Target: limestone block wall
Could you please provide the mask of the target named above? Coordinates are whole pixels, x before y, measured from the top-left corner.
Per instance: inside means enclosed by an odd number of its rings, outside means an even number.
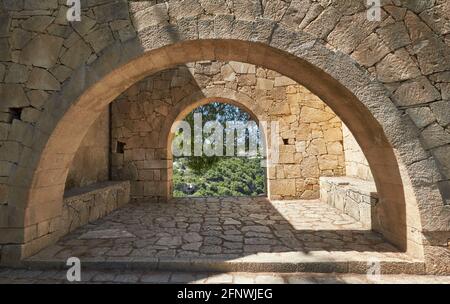
[[[66,182],[66,190],[75,188],[88,186],[97,183],[107,181],[109,178],[109,171],[110,139],[109,109],[106,109],[100,116],[94,124],[90,128],[87,134],[83,140],[76,153],[71,165]]]
[[[126,181],[120,182],[106,182],[95,184],[85,187],[74,189],[65,193],[59,232],[64,235],[83,225],[103,217],[118,208],[122,207],[130,201],[130,184]]]
[[[365,228],[370,229],[377,229],[379,226],[379,221],[377,209],[377,204],[379,200],[376,188],[374,183],[370,181],[365,181],[358,178],[349,177],[320,177],[320,199],[324,202],[350,216],[362,223]]]
[[[131,180],[131,194],[133,199],[146,199],[171,196],[171,175],[172,161],[167,149],[169,129],[179,113],[185,115],[198,106],[198,102],[208,98],[212,100],[224,98],[239,106],[243,106],[260,120],[279,122],[280,150],[278,164],[268,168],[269,194],[272,199],[319,198],[319,176],[341,176],[345,171],[341,122],[331,110],[316,96],[290,79],[270,70],[248,64],[233,62],[203,61],[160,72],[134,85],[112,103],[112,175],[114,179],[124,179]]]
[[[345,167],[346,175],[352,177],[358,178],[364,180],[373,181],[373,177],[367,160],[353,135],[345,125],[346,124],[342,124],[343,138],[344,149],[345,159]]]

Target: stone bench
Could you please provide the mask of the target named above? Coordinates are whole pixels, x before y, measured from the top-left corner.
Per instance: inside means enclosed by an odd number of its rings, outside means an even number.
[[[118,208],[119,208],[130,202],[130,185],[129,181],[109,181],[91,185],[86,187],[72,189],[66,192],[64,196],[61,224],[62,236],[83,225],[103,217]]]
[[[378,201],[378,196],[375,183],[373,182],[350,177],[320,177],[320,200],[336,208],[362,223],[365,228],[371,229],[375,223],[373,221],[376,210],[376,205]]]

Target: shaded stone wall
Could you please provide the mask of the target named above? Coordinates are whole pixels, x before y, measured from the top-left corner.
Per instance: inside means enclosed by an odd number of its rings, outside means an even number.
[[[316,96],[290,79],[275,72],[248,64],[233,62],[226,63],[204,61],[164,71],[150,77],[130,88],[112,104],[112,142],[115,147],[112,158],[112,174],[114,179],[126,179],[132,181],[132,198],[137,199],[171,196],[172,165],[171,158],[167,153],[167,138],[172,122],[179,113],[187,114],[206,98],[226,98],[239,105],[245,107],[260,120],[279,121],[280,150],[278,164],[268,168],[269,194],[272,199],[319,198],[319,176],[339,176],[344,174],[344,157],[343,152],[341,122],[331,110]]]
[[[105,216],[118,208],[122,207],[130,201],[130,185],[128,181],[120,182],[105,182],[96,184],[67,191],[64,198],[62,216],[59,229],[59,234],[64,235],[83,225],[96,220]]]
[[[379,200],[376,188],[374,183],[370,181],[366,181],[346,176],[347,177],[320,177],[320,200],[350,216],[363,224],[364,228],[377,230],[380,225],[379,220],[379,216],[377,208],[377,204]]]
[[[366,158],[363,153],[356,140],[344,123],[342,126],[343,135],[343,139],[345,159],[345,165],[346,175],[352,177],[358,178],[369,181],[373,181],[373,177],[368,163]]]
[[[109,110],[105,110],[97,120],[90,128],[87,134],[83,140],[72,162],[66,182],[66,190],[74,188],[87,186],[96,183],[109,180],[110,129]]]

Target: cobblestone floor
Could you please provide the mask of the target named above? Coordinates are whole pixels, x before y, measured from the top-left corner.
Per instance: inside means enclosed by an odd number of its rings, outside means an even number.
[[[278,273],[201,273],[179,272],[153,272],[131,271],[114,271],[82,271],[81,276],[81,283],[130,283],[153,284],[163,283],[218,284],[287,284],[388,284],[408,284],[412,283],[417,284],[450,284],[450,276],[444,276],[396,275],[383,275],[377,278],[364,275],[348,274]],[[0,269],[0,284],[50,284],[73,283],[66,281],[66,271],[56,271],[50,270],[46,271],[7,269]]]
[[[171,258],[182,257],[239,258],[255,253],[272,253],[321,251],[360,252],[396,254],[395,248],[385,242],[380,235],[363,229],[362,225],[350,217],[319,201],[280,201],[271,202],[262,196],[253,198],[218,198],[175,199],[168,203],[142,203],[129,205],[75,231],[61,239],[57,244],[46,249],[36,256],[42,258],[66,258],[71,256],[84,257],[167,257]]]

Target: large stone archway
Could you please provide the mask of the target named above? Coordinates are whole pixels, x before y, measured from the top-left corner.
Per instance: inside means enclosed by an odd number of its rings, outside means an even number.
[[[441,255],[447,249],[441,245],[448,235],[450,211],[444,204],[438,186],[442,178],[433,159],[421,144],[417,131],[408,117],[403,116],[391,100],[385,88],[347,55],[329,49],[315,38],[310,27],[309,34],[293,31],[278,23],[266,19],[242,20],[224,15],[211,19],[198,19],[188,15],[171,25],[137,23],[138,37],[125,42],[114,44],[102,51],[99,57],[89,65],[82,65],[75,70],[61,88],[48,99],[42,112],[34,125],[27,129],[25,143],[14,167],[8,173],[8,204],[1,209],[8,219],[2,221],[2,243],[9,244],[2,247],[2,263],[29,256],[58,238],[58,224],[65,181],[71,160],[87,130],[108,103],[135,82],[152,73],[180,64],[202,60],[242,61],[269,68],[289,77],[303,85],[326,102],[350,129],[364,152],[369,163],[380,195],[380,229],[386,238],[401,248],[419,256],[426,244],[425,257],[435,264],[448,265],[448,257]],[[36,233],[42,225],[46,233]]]

